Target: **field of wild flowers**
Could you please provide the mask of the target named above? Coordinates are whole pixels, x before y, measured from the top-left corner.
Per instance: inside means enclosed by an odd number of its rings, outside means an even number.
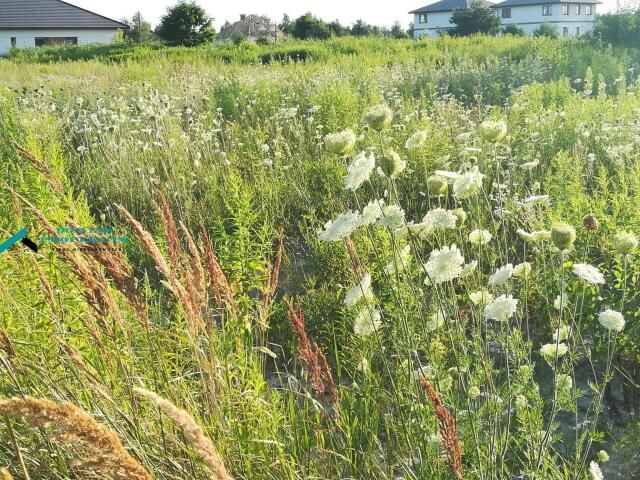
[[[412,41],[343,39],[321,42],[105,52],[94,47],[27,52],[0,63],[0,242],[26,225],[38,253],[19,244],[0,254],[0,419],[0,478],[61,480],[66,479],[565,479],[640,478],[638,398],[640,391],[640,208],[640,51],[556,40],[506,37]],[[91,244],[91,227],[129,241]],[[75,242],[55,242],[72,231]]]

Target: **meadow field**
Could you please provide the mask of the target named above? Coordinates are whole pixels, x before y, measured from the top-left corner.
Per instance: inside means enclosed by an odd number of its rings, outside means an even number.
[[[351,39],[188,48],[109,46],[23,51],[0,61],[0,243],[25,226],[38,253],[18,243],[0,255],[0,479],[141,479],[174,480],[496,479],[577,480],[640,477],[640,249],[640,50],[584,42],[507,36],[431,40]]]

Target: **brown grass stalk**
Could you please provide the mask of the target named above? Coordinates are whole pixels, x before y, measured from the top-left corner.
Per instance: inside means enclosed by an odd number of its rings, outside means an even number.
[[[302,311],[300,299],[298,297],[294,306],[287,298],[284,301],[292,327],[298,339],[298,350],[300,358],[305,366],[308,380],[311,386],[313,391],[318,399],[323,399],[328,390],[333,405],[337,406],[339,399],[338,393],[332,375],[325,357],[315,342],[310,341],[306,332],[304,316]]]
[[[226,308],[235,318],[236,314],[236,307],[233,293],[229,282],[216,255],[213,251],[212,245],[207,234],[205,227],[201,224],[201,235],[205,260],[207,267],[210,282],[209,286],[219,308]]]
[[[206,276],[201,256],[199,251],[189,231],[184,224],[180,221],[180,228],[185,238],[191,258],[184,270],[189,274],[184,276],[190,279],[189,284],[192,288],[190,290],[193,302],[202,308],[205,306],[207,298],[206,291]]]
[[[48,183],[56,193],[63,194],[63,189],[60,183],[55,178],[49,167],[44,162],[40,160],[30,151],[16,142],[12,140],[13,145],[18,151],[33,167],[44,175]]]
[[[97,422],[89,415],[73,404],[67,403],[59,404],[49,400],[28,397],[0,400],[0,414],[13,418],[24,420],[32,428],[52,427],[48,437],[50,441],[60,444],[75,453],[76,458],[72,466],[80,475],[83,471],[107,479],[138,480],[151,480],[150,474],[125,450],[116,434]]]
[[[284,249],[284,230],[281,228],[275,247],[275,252],[274,261],[269,265],[267,279],[263,291],[263,299],[260,311],[259,325],[264,329],[266,329],[268,324],[267,321],[269,315],[269,311],[275,297],[275,294],[278,286]]]
[[[353,270],[357,278],[362,278],[365,273],[358,255],[357,251],[353,242],[350,236],[349,236],[344,239],[346,249],[350,258],[352,265]]]
[[[165,237],[167,241],[167,247],[170,263],[174,268],[178,268],[183,258],[183,252],[179,238],[177,226],[172,212],[164,195],[160,189],[155,190],[157,200],[156,207],[160,215],[165,233]]]
[[[445,451],[450,469],[458,479],[463,479],[463,473],[461,455],[461,449],[457,434],[457,430],[454,419],[448,409],[444,407],[437,393],[429,381],[425,378],[421,376],[420,382],[431,402],[435,410],[435,414],[438,420],[439,432],[443,442],[443,447]]]
[[[154,404],[180,428],[186,440],[203,459],[207,465],[212,474],[212,480],[233,480],[227,471],[221,456],[211,441],[205,434],[202,429],[188,412],[179,408],[169,401],[161,397],[155,393],[141,388],[135,388],[134,393],[138,396]]]
[[[0,468],[0,480],[13,480],[13,476],[10,473],[6,468],[2,468],[1,470]]]

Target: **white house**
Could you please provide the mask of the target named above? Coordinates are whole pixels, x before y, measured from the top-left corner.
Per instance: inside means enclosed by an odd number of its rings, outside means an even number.
[[[592,30],[595,22],[596,6],[601,1],[595,0],[573,0],[569,1],[555,0],[505,0],[495,4],[484,2],[485,5],[495,10],[500,19],[503,27],[510,24],[515,24],[524,30],[528,35],[532,33],[544,23],[552,25],[561,36],[578,36]],[[452,27],[450,20],[454,9],[461,8],[468,8],[472,0],[442,0],[408,13],[414,14],[414,38],[425,36],[437,36],[438,32]]]
[[[555,28],[561,36],[567,37],[572,36],[579,36],[592,30],[595,22],[596,6],[601,1],[593,0],[573,0],[569,1],[553,0],[505,0],[491,6],[501,19],[503,27],[509,24],[516,24],[527,33],[531,34],[544,23],[547,23]]]
[[[45,45],[101,43],[109,43],[113,41],[117,31],[127,29],[127,25],[83,9],[60,0],[0,0],[0,56],[8,53],[12,47],[19,48],[35,47]]]
[[[438,35],[439,31],[449,29],[455,26],[450,21],[454,9],[467,8],[471,5],[471,0],[441,0],[416,10],[409,12],[414,15],[414,37],[419,38],[425,36],[433,37]],[[483,1],[484,6],[492,6],[491,2]]]

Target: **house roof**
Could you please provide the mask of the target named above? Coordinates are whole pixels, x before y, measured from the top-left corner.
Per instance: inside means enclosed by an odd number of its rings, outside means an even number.
[[[409,12],[409,14],[426,13],[444,12],[462,8],[467,8],[471,5],[471,0],[440,0],[440,1],[433,3],[421,8]],[[485,6],[489,6],[494,5],[490,2],[486,1],[481,1]]]
[[[494,4],[490,7],[492,8],[510,7],[535,5],[558,4],[566,3],[577,4],[601,4],[602,2],[598,0],[506,0]]]
[[[217,36],[217,40],[231,40],[243,37],[275,37],[282,38],[287,35],[281,30],[274,27],[267,17],[256,15],[247,15],[239,21],[222,28]]]
[[[127,25],[97,14],[60,0],[0,0],[0,29],[55,29],[62,28],[85,29],[129,29]]]

